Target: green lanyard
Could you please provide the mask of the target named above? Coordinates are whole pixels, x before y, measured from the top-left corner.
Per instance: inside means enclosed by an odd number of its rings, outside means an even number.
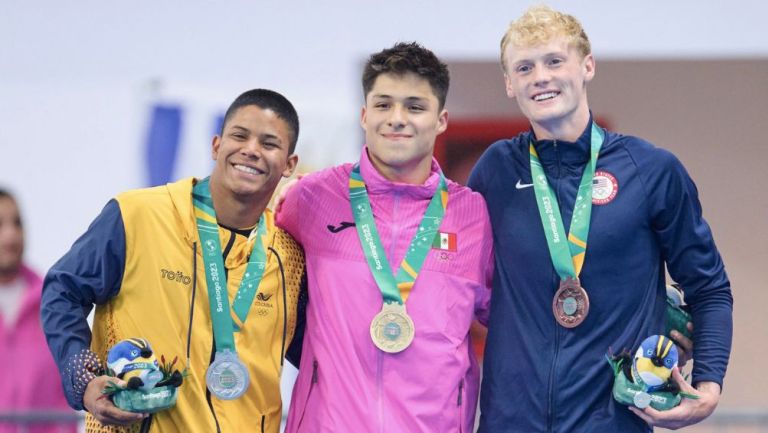
[[[566,246],[564,225],[557,200],[548,182],[532,141],[529,146],[531,170],[537,204],[553,264],[560,278],[564,280],[568,277],[577,278],[581,271],[586,251],[592,205],[592,184],[599,152],[604,139],[604,131],[593,122],[591,132],[591,157],[585,168],[578,191],[575,204]]]
[[[227,292],[227,282],[219,236],[219,229],[209,187],[209,177],[195,184],[193,191],[193,200],[194,208],[205,268],[205,272],[215,341],[218,351],[227,349],[235,353],[235,347],[233,333],[237,325],[233,323]],[[233,303],[233,310],[243,324],[245,321],[263,275],[266,264],[266,253],[262,240],[266,233],[265,219],[262,214],[256,229],[252,231],[249,240],[253,240],[253,248],[243,277]]]
[[[400,265],[396,278],[392,274],[391,268],[387,260],[375,223],[372,210],[364,181],[360,173],[359,165],[356,165],[350,174],[349,185],[349,195],[357,230],[368,265],[382,293],[385,303],[392,303],[403,304],[400,290],[410,290],[415,282],[438,231],[448,202],[448,193],[445,179],[441,172],[439,185],[429,204],[415,235],[411,242],[406,255]]]

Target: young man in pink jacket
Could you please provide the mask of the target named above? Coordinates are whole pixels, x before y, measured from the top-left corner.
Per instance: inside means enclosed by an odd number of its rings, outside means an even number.
[[[306,253],[309,294],[307,321],[299,374],[292,397],[286,432],[410,432],[472,432],[480,373],[470,345],[469,329],[473,319],[487,320],[493,265],[491,228],[482,196],[445,178],[433,156],[435,138],[446,129],[448,116],[444,106],[449,83],[448,68],[430,51],[414,43],[400,43],[370,57],[362,74],[365,99],[361,120],[366,140],[359,162],[335,167],[305,177],[288,192],[276,222],[302,244]]]

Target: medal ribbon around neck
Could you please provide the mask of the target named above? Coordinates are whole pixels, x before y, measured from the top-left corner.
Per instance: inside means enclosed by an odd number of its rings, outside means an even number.
[[[410,291],[421,269],[442,221],[448,201],[448,191],[444,176],[440,172],[440,181],[415,234],[409,246],[407,254],[401,263],[396,277],[393,276],[391,267],[387,260],[375,223],[371,206],[365,183],[360,173],[359,164],[355,166],[350,174],[349,185],[349,195],[357,230],[368,265],[382,293],[385,304],[396,303],[402,305],[404,301],[401,295],[402,291]]]
[[[570,277],[575,280],[581,272],[586,252],[592,205],[592,183],[596,167],[599,152],[604,140],[604,131],[593,122],[591,132],[591,156],[585,168],[578,191],[571,220],[570,231],[566,239],[562,217],[556,197],[549,184],[532,140],[529,147],[531,170],[537,204],[553,264],[562,281]]]
[[[253,241],[253,248],[242,280],[233,302],[233,307],[236,317],[232,317],[228,297],[226,272],[223,261],[218,225],[209,186],[209,177],[195,184],[193,191],[193,200],[195,216],[201,243],[213,328],[217,351],[229,350],[235,352],[233,332],[244,324],[264,273],[266,262],[266,253],[263,242],[266,235],[265,217],[262,215],[256,228],[250,234],[249,241]]]

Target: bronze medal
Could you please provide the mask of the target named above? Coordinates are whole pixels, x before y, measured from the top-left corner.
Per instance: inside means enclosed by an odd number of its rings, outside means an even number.
[[[555,318],[560,325],[566,328],[573,328],[581,324],[585,319],[589,311],[589,299],[587,293],[581,286],[577,278],[568,277],[567,279],[561,280],[559,288],[554,297],[552,307]]]
[[[385,303],[381,311],[373,318],[370,328],[371,337],[375,345],[381,350],[388,353],[397,353],[402,351],[410,345],[414,337],[414,325],[412,319],[407,315],[404,304],[392,303]]]

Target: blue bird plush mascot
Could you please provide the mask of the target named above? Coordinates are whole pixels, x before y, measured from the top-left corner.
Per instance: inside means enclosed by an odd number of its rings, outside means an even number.
[[[659,390],[663,388],[670,378],[673,368],[678,364],[678,350],[674,343],[668,338],[662,335],[654,335],[645,339],[637,350],[634,357],[632,367],[632,376],[635,382],[639,384],[645,384],[647,393]]]
[[[156,357],[148,341],[142,338],[130,338],[121,341],[111,348],[107,357],[107,365],[112,374],[116,377],[123,380],[127,383],[127,389],[137,389],[148,392],[163,378],[163,374],[160,370]]]

